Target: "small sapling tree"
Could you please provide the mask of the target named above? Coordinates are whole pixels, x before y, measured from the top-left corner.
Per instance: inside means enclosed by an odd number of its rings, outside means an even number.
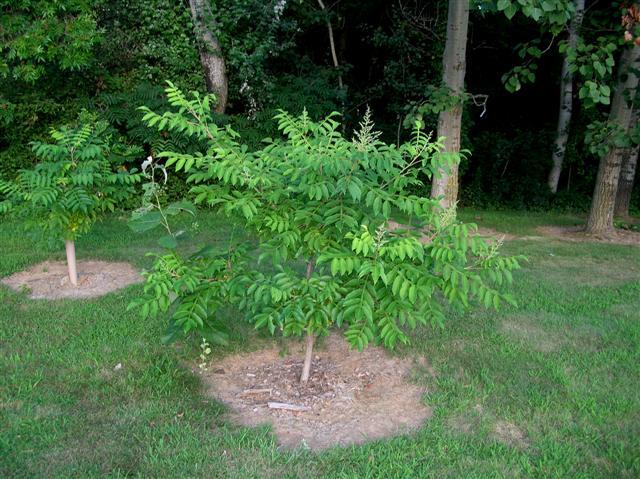
[[[32,149],[39,161],[33,169],[22,169],[13,181],[0,180],[0,193],[5,197],[0,203],[0,212],[5,213],[12,211],[27,217],[27,227],[38,232],[50,241],[65,241],[69,280],[74,286],[78,285],[75,248],[75,240],[90,229],[94,222],[108,211],[114,211],[115,206],[128,199],[134,193],[133,185],[141,179],[135,170],[128,171],[111,160],[115,153],[108,136],[106,123],[93,121],[77,127],[65,127],[50,130],[53,143],[33,142]],[[134,151],[120,145],[126,155]]]
[[[446,165],[450,155],[440,155],[441,141],[432,141],[417,121],[410,143],[396,146],[380,142],[368,112],[353,140],[341,135],[335,113],[319,122],[312,121],[305,112],[296,117],[281,111],[276,117],[283,139],[266,139],[264,148],[253,152],[239,142],[239,135],[230,127],[217,127],[210,116],[211,96],[188,98],[171,85],[167,90],[169,100],[178,110],[160,115],[146,109],[144,118],[150,125],[186,132],[208,142],[208,149],[195,155],[163,152],[167,167],[187,170],[196,202],[237,218],[259,237],[260,250],[259,261],[272,260],[274,268],[246,267],[231,273],[229,292],[256,328],[266,327],[271,332],[306,337],[306,353],[300,380],[305,383],[309,377],[315,339],[335,326],[342,328],[349,343],[361,350],[374,340],[390,348],[409,341],[407,330],[422,324],[442,325],[444,321],[443,304],[467,306],[474,297],[487,306],[498,307],[503,300],[512,301],[498,289],[511,278],[511,270],[518,268],[518,259],[499,256],[499,243],[491,245],[472,233],[476,227],[456,221],[452,210],[443,210],[437,201],[412,194],[418,188],[426,189],[419,179],[420,171],[429,176]],[[412,226],[399,229],[389,225],[393,215],[404,214]]]
[[[162,341],[166,343],[199,331],[203,339],[214,344],[226,344],[227,335],[222,324],[215,316],[217,309],[228,301],[231,264],[240,264],[240,250],[218,251],[210,246],[206,246],[187,256],[181,254],[178,249],[179,242],[187,237],[186,230],[175,227],[175,222],[181,214],[195,219],[196,207],[188,201],[180,201],[166,204],[163,189],[168,177],[165,167],[149,156],[142,166],[142,173],[146,180],[143,184],[142,206],[133,212],[129,222],[130,228],[137,233],[157,229],[164,230],[164,234],[158,239],[158,243],[163,249],[163,253],[149,253],[155,260],[152,270],[143,272],[145,279],[144,294],[129,305],[128,309],[139,308],[143,317],[155,317],[172,309],[168,330]],[[195,221],[191,226],[196,230],[198,226]]]

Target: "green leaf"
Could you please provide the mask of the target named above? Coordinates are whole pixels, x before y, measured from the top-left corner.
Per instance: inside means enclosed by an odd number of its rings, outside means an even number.
[[[184,201],[174,202],[167,206],[165,213],[168,215],[174,216],[178,214],[183,211],[187,212],[194,216],[196,215],[196,208],[191,202],[183,200]]]
[[[165,235],[157,240],[158,244],[162,247],[168,249],[174,249],[176,248],[178,243],[177,242],[176,238],[172,235]]]
[[[156,227],[161,224],[162,219],[162,215],[157,211],[149,211],[141,215],[132,217],[128,222],[128,226],[135,232],[142,232],[150,230]]]

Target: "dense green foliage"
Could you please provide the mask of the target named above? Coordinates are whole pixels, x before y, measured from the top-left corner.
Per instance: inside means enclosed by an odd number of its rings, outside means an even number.
[[[317,123],[311,120],[306,112],[294,117],[283,111],[275,117],[285,140],[266,139],[264,148],[251,152],[231,127],[219,128],[211,117],[212,96],[188,98],[171,84],[166,93],[177,112],[156,113],[145,106],[144,120],[153,127],[187,133],[207,142],[206,150],[192,154],[161,152],[167,166],[186,171],[195,203],[205,205],[243,221],[259,237],[260,261],[270,258],[276,268],[274,272],[253,268],[234,254],[207,254],[200,252],[189,258],[179,257],[172,235],[161,242],[173,251],[157,259],[152,272],[146,274],[146,295],[132,304],[141,307],[144,317],[168,310],[173,300],[178,306],[172,314],[172,327],[187,333],[196,328],[215,329],[219,308],[235,301],[255,326],[282,331],[285,336],[326,334],[333,325],[344,327],[348,342],[360,349],[376,339],[391,347],[408,341],[406,330],[421,324],[444,325],[441,301],[467,307],[471,298],[497,308],[503,298],[512,301],[497,289],[512,277],[510,271],[519,267],[517,259],[500,257],[497,244],[491,245],[473,234],[474,227],[456,221],[450,212],[441,210],[437,201],[411,194],[409,188],[420,184],[419,173],[430,176],[452,158],[440,154],[440,143],[432,141],[417,121],[411,142],[396,146],[379,141],[368,112],[352,141],[342,137],[334,114]],[[141,232],[161,224],[171,233],[159,203],[134,214],[131,225]],[[412,226],[397,228],[390,227],[393,211],[410,217]],[[290,260],[302,261],[307,269],[301,276]],[[179,207],[168,205],[167,214]]]
[[[332,4],[324,13],[315,2],[222,0],[211,2],[210,14],[227,66],[229,82],[229,116],[249,146],[256,147],[262,138],[277,135],[272,119],[278,107],[297,115],[305,108],[314,119],[338,110],[343,116],[343,130],[352,132],[368,104],[387,143],[400,143],[410,138],[416,112],[428,129],[435,128],[437,115],[450,99],[440,83],[447,1],[430,2],[428,9],[416,1],[360,3],[349,0]],[[188,4],[170,0],[97,2],[59,1],[4,2],[2,18],[2,76],[0,80],[0,177],[13,178],[18,170],[34,165],[27,143],[46,138],[48,129],[70,123],[82,108],[90,108],[117,128],[129,144],[143,148],[148,155],[167,150],[193,152],[199,147],[178,134],[145,129],[135,108],[143,104],[169,109],[160,89],[166,79],[172,79],[180,88],[202,90],[205,86]],[[471,160],[463,160],[461,204],[541,208],[551,207],[584,209],[593,187],[595,165],[603,148],[584,144],[594,138],[585,134],[587,124],[600,129],[610,101],[623,30],[620,24],[621,4],[608,1],[588,8],[581,40],[572,56],[580,105],[576,112],[560,190],[562,195],[547,195],[543,186],[549,165],[551,142],[539,142],[539,149],[528,151],[526,161],[516,148],[503,149],[499,154],[510,164],[504,174],[492,175],[496,154],[486,149],[483,138],[491,136],[499,142],[526,142],[526,136],[546,138],[554,132],[559,60],[566,50],[565,29],[574,9],[570,0],[479,0],[472,2],[472,37],[469,51],[462,146],[472,152]],[[172,175],[165,191],[176,200],[186,193],[185,175]],[[331,22],[339,68],[333,68],[326,22]],[[343,76],[344,88],[338,88],[337,75]],[[513,94],[504,93],[501,78]],[[506,192],[496,198],[494,191]]]

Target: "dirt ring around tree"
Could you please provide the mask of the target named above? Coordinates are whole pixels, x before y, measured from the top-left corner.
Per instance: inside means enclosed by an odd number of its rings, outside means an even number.
[[[91,261],[78,261],[77,265],[78,277],[78,287],[73,286],[69,281],[66,262],[60,261],[47,261],[33,266],[26,270],[11,275],[0,280],[1,283],[18,292],[27,292],[31,299],[76,299],[98,297],[125,287],[129,285],[142,282],[143,278],[137,270],[129,263],[121,262]]]
[[[616,228],[612,232],[602,235],[589,235],[584,232],[584,226],[572,226],[568,227],[554,226],[541,226],[535,229],[539,232],[548,237],[552,237],[563,240],[577,242],[591,242],[626,245],[640,245],[640,232]]]
[[[282,357],[277,347],[251,353],[229,356],[213,363],[202,373],[209,395],[229,406],[232,421],[245,426],[255,426],[270,422],[280,445],[285,448],[308,448],[316,450],[362,443],[381,438],[411,433],[420,427],[433,413],[423,400],[425,389],[411,382],[410,376],[414,367],[426,367],[433,375],[433,370],[426,364],[417,365],[410,360],[390,356],[382,347],[372,346],[362,352],[351,349],[340,334],[334,333],[322,340],[315,351],[311,375],[307,385],[301,385],[299,381],[304,355],[302,343],[293,343],[296,350],[292,354]]]
[[[498,231],[492,228],[486,227],[478,227],[477,231],[472,234],[483,238],[490,243],[497,241],[511,241],[519,238],[512,234]],[[411,226],[390,220],[388,223],[389,231],[395,231],[399,229],[412,230],[416,230]],[[430,243],[431,238],[426,230],[420,230],[421,234],[419,240],[422,243]]]

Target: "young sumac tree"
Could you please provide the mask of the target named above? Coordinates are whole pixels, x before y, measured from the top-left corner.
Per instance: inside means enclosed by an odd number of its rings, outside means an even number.
[[[0,203],[0,213],[14,212],[27,218],[26,225],[51,241],[65,241],[69,280],[75,287],[78,283],[75,249],[75,240],[90,229],[94,222],[106,212],[114,210],[116,205],[129,198],[134,192],[133,185],[139,181],[140,177],[135,170],[128,171],[123,166],[119,167],[112,160],[114,154],[107,131],[107,124],[103,122],[90,122],[77,127],[63,127],[51,130],[52,143],[33,142],[32,149],[39,161],[33,169],[22,169],[13,181],[0,180],[0,193],[5,197]]]
[[[227,277],[236,300],[256,328],[266,327],[271,332],[306,337],[306,352],[301,381],[309,378],[314,340],[334,326],[342,328],[349,343],[360,350],[373,341],[392,347],[409,341],[407,332],[420,324],[443,325],[445,302],[465,307],[475,298],[488,307],[512,300],[498,289],[511,279],[511,270],[519,267],[518,259],[498,255],[499,243],[489,244],[474,234],[475,226],[458,222],[450,210],[443,210],[437,201],[410,193],[425,188],[419,177],[420,171],[430,177],[434,171],[451,166],[444,164],[451,155],[440,155],[442,142],[432,141],[417,122],[410,143],[390,146],[378,140],[368,113],[352,140],[341,135],[336,113],[316,123],[304,112],[297,117],[281,111],[276,117],[283,139],[265,139],[263,149],[250,152],[230,126],[222,128],[213,123],[210,113],[213,97],[194,94],[189,98],[171,85],[166,92],[177,111],[158,114],[146,109],[144,119],[152,126],[186,132],[208,141],[209,147],[197,155],[163,152],[167,167],[186,170],[195,202],[240,219],[259,239],[259,260],[272,259],[275,268],[251,267],[251,262]],[[399,228],[391,222],[395,215],[406,217],[411,226]]]

